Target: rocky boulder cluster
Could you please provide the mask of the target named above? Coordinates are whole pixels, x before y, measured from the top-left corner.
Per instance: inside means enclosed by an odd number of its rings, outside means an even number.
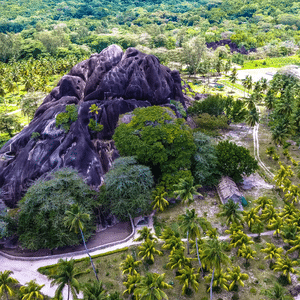
[[[104,174],[108,171],[113,160],[119,156],[111,139],[120,116],[137,108],[158,105],[168,106],[174,109],[177,115],[176,107],[170,104],[171,99],[184,103],[179,72],[168,68],[160,64],[157,57],[145,54],[134,48],[128,48],[125,53],[116,45],[111,45],[99,54],[94,54],[88,59],[74,66],[68,74],[62,77],[58,84],[44,100],[40,107],[36,110],[35,116],[28,126],[10,140],[0,151],[0,200],[10,207],[15,207],[32,182],[44,174],[62,167],[74,167],[85,178],[90,186],[97,187],[102,183]],[[68,131],[56,126],[56,116],[65,111],[67,105],[76,105],[78,110],[78,118],[71,123]],[[88,126],[91,119],[104,126],[101,131],[94,131]],[[94,103],[99,108],[97,114],[90,109]],[[33,132],[38,133],[36,138],[32,138]]]

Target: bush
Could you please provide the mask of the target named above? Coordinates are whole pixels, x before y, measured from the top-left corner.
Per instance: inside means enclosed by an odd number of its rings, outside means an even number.
[[[149,167],[137,164],[137,161],[132,157],[122,157],[124,158],[119,158],[114,161],[110,170],[105,174],[104,180],[106,189],[105,200],[111,211],[114,214],[119,218],[123,220],[128,220],[128,214],[130,214],[132,218],[145,213],[150,209],[149,199],[151,198],[151,193],[154,183],[153,176]]]
[[[194,117],[193,119],[197,125],[200,129],[200,130],[204,129],[209,130],[224,129],[228,129],[228,119],[225,115],[221,115],[217,116],[217,117],[213,115],[209,115],[208,113],[202,113],[204,114],[200,114],[198,117]]]
[[[196,147],[196,152],[192,160],[192,173],[197,184],[209,186],[214,186],[218,181],[220,174],[217,169],[217,162],[216,149],[212,143],[210,138],[201,132],[197,132],[193,134]]]
[[[236,182],[242,181],[242,175],[246,175],[248,176],[258,169],[258,164],[256,160],[250,155],[250,151],[242,146],[238,146],[234,143],[230,142],[227,140],[225,141],[219,142],[216,148],[217,150],[217,154],[218,164],[217,162],[218,169],[222,175],[229,176]]]
[[[63,219],[67,210],[69,210],[70,206],[75,203],[83,206],[83,212],[91,214],[95,194],[78,174],[75,170],[66,168],[50,173],[46,177],[39,179],[30,187],[25,195],[18,204],[19,208],[18,219],[18,231],[19,239],[23,247],[34,250],[45,248],[51,249],[71,245],[78,245],[81,241],[81,236],[68,229],[64,224]],[[93,216],[86,226],[85,236],[87,239],[91,236],[93,229]]]
[[[61,126],[67,133],[69,131],[71,123],[76,121],[78,118],[78,108],[76,105],[72,104],[73,105],[67,105],[66,108],[66,112],[59,113],[56,117],[56,127],[57,127]]]
[[[175,174],[180,170],[189,170],[191,167],[191,158],[195,151],[195,147],[191,129],[184,123],[184,119],[177,119],[173,111],[168,108],[156,106],[144,108],[138,108],[133,111],[134,116],[128,124],[121,123],[116,129],[113,137],[117,148],[122,156],[136,156],[138,162],[150,167],[155,177],[158,178],[163,174]]]
[[[251,288],[250,291],[251,294],[256,295],[257,294],[257,290],[255,288]]]

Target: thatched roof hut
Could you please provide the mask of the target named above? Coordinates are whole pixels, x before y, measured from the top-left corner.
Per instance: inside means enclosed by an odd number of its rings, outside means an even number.
[[[227,176],[223,176],[220,181],[217,187],[217,191],[219,196],[222,203],[223,204],[227,203],[231,198],[234,202],[239,203],[240,209],[243,210],[242,204],[241,203],[243,196],[243,195],[239,190],[236,184],[231,178]]]

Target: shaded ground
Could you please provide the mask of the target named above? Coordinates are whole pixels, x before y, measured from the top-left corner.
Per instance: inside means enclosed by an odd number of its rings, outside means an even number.
[[[104,230],[96,233],[88,240],[87,244],[87,248],[90,249],[102,245],[125,239],[125,238],[131,234],[131,226],[130,222],[120,222],[115,225]],[[49,249],[42,249],[35,251],[28,250],[22,249],[17,243],[16,248],[2,248],[1,251],[11,255],[17,256],[28,257],[36,257],[69,253],[71,253],[84,250],[84,246],[82,245],[66,247],[55,249],[51,252]]]

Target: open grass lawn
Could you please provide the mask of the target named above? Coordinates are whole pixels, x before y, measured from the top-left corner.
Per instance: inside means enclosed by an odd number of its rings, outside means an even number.
[[[241,70],[243,69],[247,69],[266,68],[271,67],[278,68],[282,67],[286,65],[293,64],[300,65],[300,60],[299,56],[295,55],[291,56],[281,57],[274,57],[272,58],[268,57],[264,59],[250,61],[250,60],[245,61]]]

